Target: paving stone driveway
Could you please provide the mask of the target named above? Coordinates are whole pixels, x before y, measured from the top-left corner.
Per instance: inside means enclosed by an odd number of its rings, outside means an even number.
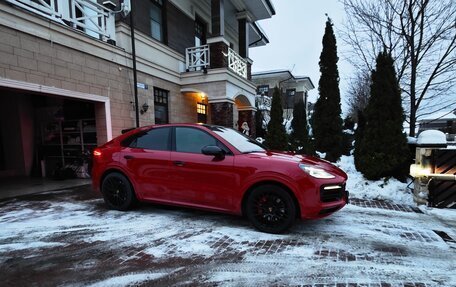
[[[455,239],[455,228],[419,211],[415,208],[382,202],[356,199],[341,211],[325,219],[298,223],[287,235],[273,235],[256,232],[243,218],[200,211],[146,204],[131,212],[106,211],[101,199],[87,186],[80,188],[24,197],[0,202],[0,286],[247,286],[456,286],[456,251],[454,243],[444,241],[434,230],[442,231]]]

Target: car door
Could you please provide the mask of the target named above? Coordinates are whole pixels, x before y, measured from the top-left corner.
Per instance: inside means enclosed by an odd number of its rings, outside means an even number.
[[[238,183],[233,173],[233,155],[225,146],[209,133],[200,129],[192,127],[175,127],[174,132],[174,146],[171,155],[171,173],[172,192],[175,199],[178,202],[193,206],[224,210],[230,210],[233,206],[233,191],[236,187]],[[226,151],[226,155],[223,159],[202,154],[202,148],[209,145],[217,145]]]
[[[120,155],[120,160],[129,173],[129,176],[134,183],[137,193],[142,199],[157,200],[162,200],[166,201],[170,199],[170,194],[167,185],[169,178],[171,139],[171,127],[161,127],[148,130],[135,135],[129,138],[123,143],[124,147]]]

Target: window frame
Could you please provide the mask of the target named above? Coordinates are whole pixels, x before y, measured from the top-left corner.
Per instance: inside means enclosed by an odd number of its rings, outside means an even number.
[[[169,100],[170,96],[169,93],[171,93],[167,90],[156,87],[153,88],[154,104],[154,120],[155,124],[168,124],[169,122]],[[156,106],[159,106],[166,107],[166,122],[164,123],[157,123],[156,118]],[[156,95],[156,91],[157,93],[161,92],[165,92],[166,93],[166,97]],[[162,98],[166,98],[166,103],[165,103],[158,101],[157,100],[158,97]]]
[[[170,152],[172,151],[172,138],[173,128],[164,126],[165,127],[155,127],[135,133],[132,135],[121,141],[120,145],[123,147],[134,149],[140,149],[157,151]],[[160,129],[167,129],[169,130],[167,142],[166,146],[166,150],[154,149],[147,148],[134,146],[131,146],[134,141],[140,137],[146,135],[150,132],[153,131],[158,130]]]
[[[208,105],[204,103],[200,102],[197,102],[197,120],[199,124],[200,122],[206,124],[207,122],[208,111],[207,110]],[[200,106],[203,107],[204,107],[204,113],[200,113]],[[199,120],[202,119],[203,119],[204,117],[204,121]]]
[[[187,152],[177,151],[176,148],[176,141],[177,131],[176,133],[177,128],[184,128],[197,130],[206,134],[215,139],[217,146],[221,148],[225,152],[225,156],[233,156],[234,154],[227,146],[211,133],[202,129],[196,128],[197,127],[183,126],[174,126],[172,127],[171,146],[171,151],[174,152],[190,154],[196,154],[203,155],[200,151],[200,153]]]
[[[270,88],[269,85],[261,85],[257,86],[257,93],[260,94],[268,95],[269,93]],[[263,89],[264,89],[267,88],[267,90],[263,91],[260,90]]]
[[[150,0],[149,16],[150,36],[153,39],[162,43],[167,44],[167,32],[166,3],[167,0]],[[159,9],[160,11],[161,22],[159,23],[160,25],[160,33],[161,39],[158,39],[153,36],[152,27],[152,21],[156,22],[158,21],[153,20],[151,13],[151,11],[154,7]]]

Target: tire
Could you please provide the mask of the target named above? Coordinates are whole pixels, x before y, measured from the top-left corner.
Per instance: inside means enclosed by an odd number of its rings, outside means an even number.
[[[289,193],[280,186],[272,185],[264,185],[256,188],[249,194],[246,204],[246,215],[249,220],[254,226],[254,227],[263,232],[277,234],[282,233],[290,228],[296,219],[296,206],[295,202]]]
[[[133,189],[129,181],[123,174],[116,172],[112,172],[103,179],[101,189],[105,204],[110,209],[125,211],[131,209],[135,205],[137,200]]]

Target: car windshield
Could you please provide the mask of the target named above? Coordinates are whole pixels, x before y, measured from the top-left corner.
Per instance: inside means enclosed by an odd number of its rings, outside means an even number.
[[[216,126],[209,126],[207,127],[227,141],[242,153],[261,152],[266,151],[266,147],[260,143],[233,129],[224,127]]]

